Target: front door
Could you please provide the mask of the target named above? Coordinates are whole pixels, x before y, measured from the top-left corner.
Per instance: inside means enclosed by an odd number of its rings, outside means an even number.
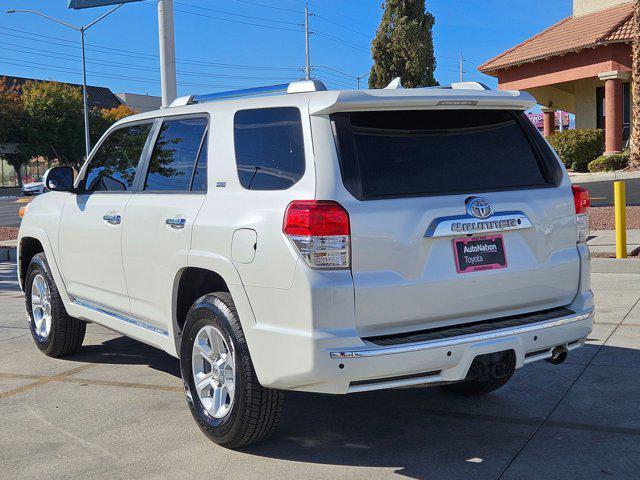
[[[164,333],[170,330],[174,281],[179,271],[186,266],[193,224],[204,201],[207,185],[207,133],[208,117],[173,117],[163,120],[148,163],[141,177],[140,191],[132,197],[127,206],[123,227],[123,260],[125,276],[128,289],[132,316]]]
[[[59,246],[61,258],[61,267],[68,292],[77,302],[94,305],[121,312],[129,312],[129,305],[121,254],[122,225],[126,215],[126,207],[131,197],[139,161],[152,123],[138,123],[113,130],[100,144],[85,169],[77,195],[70,195],[64,207],[60,224]]]

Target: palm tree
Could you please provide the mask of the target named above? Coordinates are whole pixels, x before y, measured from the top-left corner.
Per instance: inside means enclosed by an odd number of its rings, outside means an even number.
[[[634,8],[634,36],[632,44],[632,122],[631,140],[630,164],[640,168],[640,0],[636,0]]]

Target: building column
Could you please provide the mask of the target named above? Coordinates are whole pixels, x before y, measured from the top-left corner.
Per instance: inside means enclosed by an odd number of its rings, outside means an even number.
[[[542,111],[544,115],[543,120],[543,134],[546,138],[551,136],[555,134],[556,129],[555,114],[557,110],[556,108],[548,107],[541,107],[541,111]]]
[[[630,78],[630,72],[617,71],[603,72],[598,75],[599,79],[605,82],[605,106],[604,110],[605,118],[605,154],[611,154],[621,152],[623,148],[623,89],[622,82]]]

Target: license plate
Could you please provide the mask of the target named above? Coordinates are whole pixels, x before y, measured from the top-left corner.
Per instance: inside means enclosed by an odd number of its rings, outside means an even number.
[[[458,273],[466,273],[483,270],[501,269],[507,267],[507,262],[504,245],[503,235],[493,235],[491,236],[459,238],[453,240],[454,256]]]

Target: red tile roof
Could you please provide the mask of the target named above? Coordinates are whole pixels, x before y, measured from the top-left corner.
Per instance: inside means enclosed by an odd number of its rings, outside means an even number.
[[[633,1],[620,5],[578,17],[567,17],[538,34],[502,53],[477,68],[482,72],[489,73],[518,65],[601,45],[611,42],[631,40],[633,31]]]

